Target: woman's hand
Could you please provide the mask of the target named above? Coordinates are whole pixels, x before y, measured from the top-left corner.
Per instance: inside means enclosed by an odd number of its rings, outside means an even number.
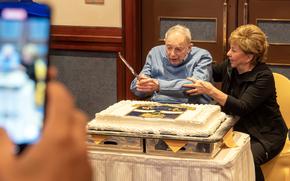
[[[191,88],[189,89],[191,90],[187,90],[186,93],[192,96],[194,95],[205,94],[209,96],[215,100],[218,103],[223,106],[224,106],[228,97],[228,95],[224,93],[215,87],[209,82],[204,81],[200,80],[197,80],[193,78],[186,78],[191,81],[192,81],[192,84],[184,84],[183,87]]]
[[[193,78],[186,78],[191,81],[192,81],[192,84],[184,84],[183,87],[191,88],[191,89],[186,91],[186,93],[192,96],[192,95],[205,94],[209,95],[210,96],[212,90],[216,88],[209,82],[204,81],[195,79]]]

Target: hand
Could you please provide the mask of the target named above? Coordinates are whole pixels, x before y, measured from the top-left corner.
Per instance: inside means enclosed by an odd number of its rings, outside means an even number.
[[[191,89],[186,91],[186,93],[192,96],[195,95],[204,94],[211,95],[211,93],[214,88],[214,86],[209,82],[204,81],[195,79],[193,78],[186,78],[191,81],[192,81],[192,84],[184,84],[183,87],[191,88]]]
[[[0,180],[12,181],[16,181],[20,180],[25,181],[49,181],[53,180],[72,181],[87,181],[91,180],[91,169],[87,155],[86,142],[86,132],[85,128],[87,117],[76,108],[72,97],[64,86],[56,81],[48,82],[48,95],[47,116],[45,122],[42,139],[36,144],[30,146],[19,155],[14,155],[14,146],[3,129],[0,129]]]
[[[140,75],[138,80],[137,81],[136,88],[137,86],[137,91],[149,93],[153,93],[155,91],[159,91],[159,83],[157,79],[154,79],[142,74],[143,75]]]

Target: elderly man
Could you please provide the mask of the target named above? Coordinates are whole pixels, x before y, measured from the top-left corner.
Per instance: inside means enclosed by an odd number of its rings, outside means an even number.
[[[190,96],[185,93],[186,89],[183,85],[190,82],[187,79],[188,77],[206,81],[210,81],[212,76],[211,68],[212,58],[209,52],[203,49],[197,47],[193,47],[191,41],[191,32],[187,27],[179,25],[175,25],[168,30],[165,35],[165,45],[153,47],[147,56],[146,62],[137,80],[137,77],[132,81],[130,89],[137,96],[141,98],[146,98],[151,96],[151,100],[153,101],[165,103],[196,103],[203,104],[208,103],[211,99],[205,95],[200,95]]]

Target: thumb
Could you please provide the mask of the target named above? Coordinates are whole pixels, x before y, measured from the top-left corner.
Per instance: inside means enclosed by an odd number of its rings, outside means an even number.
[[[197,79],[193,77],[188,77],[185,79],[189,80],[194,83],[198,80]]]
[[[150,78],[148,76],[144,74],[140,74],[139,77],[139,79],[145,79]]]

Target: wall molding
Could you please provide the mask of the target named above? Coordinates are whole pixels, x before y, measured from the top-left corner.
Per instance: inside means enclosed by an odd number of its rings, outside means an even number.
[[[122,21],[124,44],[123,49],[124,47],[123,54],[125,58],[129,63],[129,64],[133,66],[135,70],[139,71],[142,67],[141,56],[141,6],[141,0],[122,0]],[[123,73],[125,74],[125,79],[126,77],[125,83],[123,86],[124,93],[123,96],[126,99],[137,99],[137,97],[133,95],[131,91],[130,90],[130,86],[131,82],[134,78],[130,71],[128,69],[124,69]]]
[[[106,27],[89,27],[77,26],[73,26],[51,25],[51,36],[50,45],[51,49],[74,50],[94,51],[117,52],[122,50],[122,28]]]

